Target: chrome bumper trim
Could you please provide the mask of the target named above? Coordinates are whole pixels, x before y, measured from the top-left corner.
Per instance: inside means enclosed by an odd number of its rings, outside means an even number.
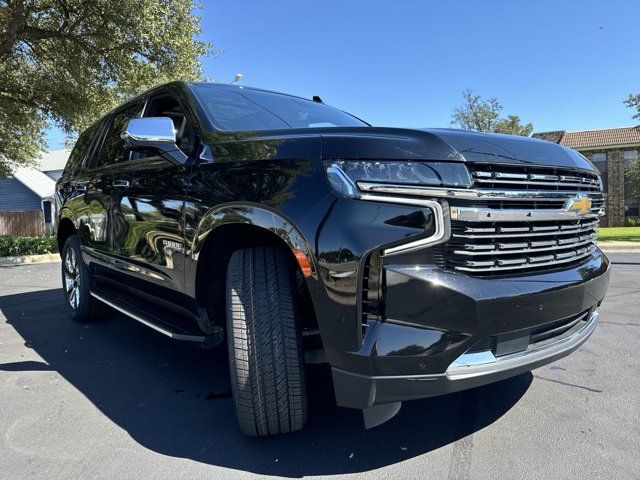
[[[450,365],[446,372],[448,379],[453,381],[479,377],[521,368],[531,364],[536,364],[552,357],[561,357],[576,349],[586,341],[594,330],[598,322],[599,315],[596,310],[583,327],[570,336],[533,350],[515,353],[497,358],[489,351],[462,355]]]

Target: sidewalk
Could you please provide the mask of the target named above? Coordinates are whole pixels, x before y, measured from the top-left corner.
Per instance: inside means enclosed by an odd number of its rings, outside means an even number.
[[[11,257],[0,257],[0,267],[17,265],[41,263],[60,262],[60,253],[51,253],[53,254],[31,255]]]
[[[609,241],[605,242],[597,242],[598,245],[605,253],[637,252],[640,252],[640,242],[620,241]]]

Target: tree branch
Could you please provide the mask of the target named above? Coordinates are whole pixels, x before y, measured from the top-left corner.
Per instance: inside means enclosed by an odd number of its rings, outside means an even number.
[[[4,56],[10,52],[16,41],[18,32],[25,20],[25,4],[24,0],[18,0],[11,10],[11,18],[2,35],[4,39],[0,43],[0,57]]]

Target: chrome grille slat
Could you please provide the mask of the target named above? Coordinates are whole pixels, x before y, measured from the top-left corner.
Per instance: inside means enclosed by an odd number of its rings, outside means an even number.
[[[548,190],[563,190],[570,189],[581,192],[600,192],[600,183],[598,178],[594,173],[568,171],[564,169],[547,169],[539,167],[494,165],[490,166],[485,165],[477,168],[472,168],[472,176],[474,180],[474,184],[481,188],[489,186],[502,187],[509,190],[518,189],[533,189],[540,188]]]
[[[478,256],[503,255],[522,254],[550,251],[561,251],[564,249],[591,244],[592,244],[595,239],[595,236],[581,241],[577,240],[568,244],[557,244],[555,243],[546,247],[535,248],[531,248],[527,245],[525,248],[511,249],[500,248],[500,247],[485,251],[454,250],[455,255]]]
[[[585,258],[592,254],[595,250],[595,244],[582,253],[576,251],[576,255],[570,258],[555,258],[551,261],[530,263],[529,262],[511,266],[505,265],[484,266],[479,268],[464,266],[456,266],[455,270],[477,273],[493,272],[498,273],[506,270],[527,269],[546,267],[553,267],[559,264],[563,264]]]
[[[525,181],[523,182],[515,180],[514,181],[493,179],[484,179],[476,178],[475,183],[510,184],[521,186],[523,185],[534,186],[551,186],[574,187],[581,188],[587,186],[597,188],[599,188],[597,184],[580,182],[581,183],[563,182],[553,182],[531,181]]]
[[[567,235],[579,233],[584,233],[592,231],[597,225],[597,221],[590,224],[586,224],[580,228],[576,228],[551,232],[543,232],[507,233],[478,234],[474,233],[452,233],[452,238],[480,239],[499,239],[512,238],[535,237],[554,235]]]

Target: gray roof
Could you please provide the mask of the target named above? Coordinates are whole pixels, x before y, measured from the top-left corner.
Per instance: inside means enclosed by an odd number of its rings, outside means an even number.
[[[63,170],[69,157],[71,150],[65,149],[61,149],[57,150],[43,151],[38,161],[38,169],[43,172],[58,170]]]
[[[42,172],[32,167],[24,166],[15,168],[11,175],[23,184],[42,199],[53,197],[55,192],[55,183],[52,179]]]

